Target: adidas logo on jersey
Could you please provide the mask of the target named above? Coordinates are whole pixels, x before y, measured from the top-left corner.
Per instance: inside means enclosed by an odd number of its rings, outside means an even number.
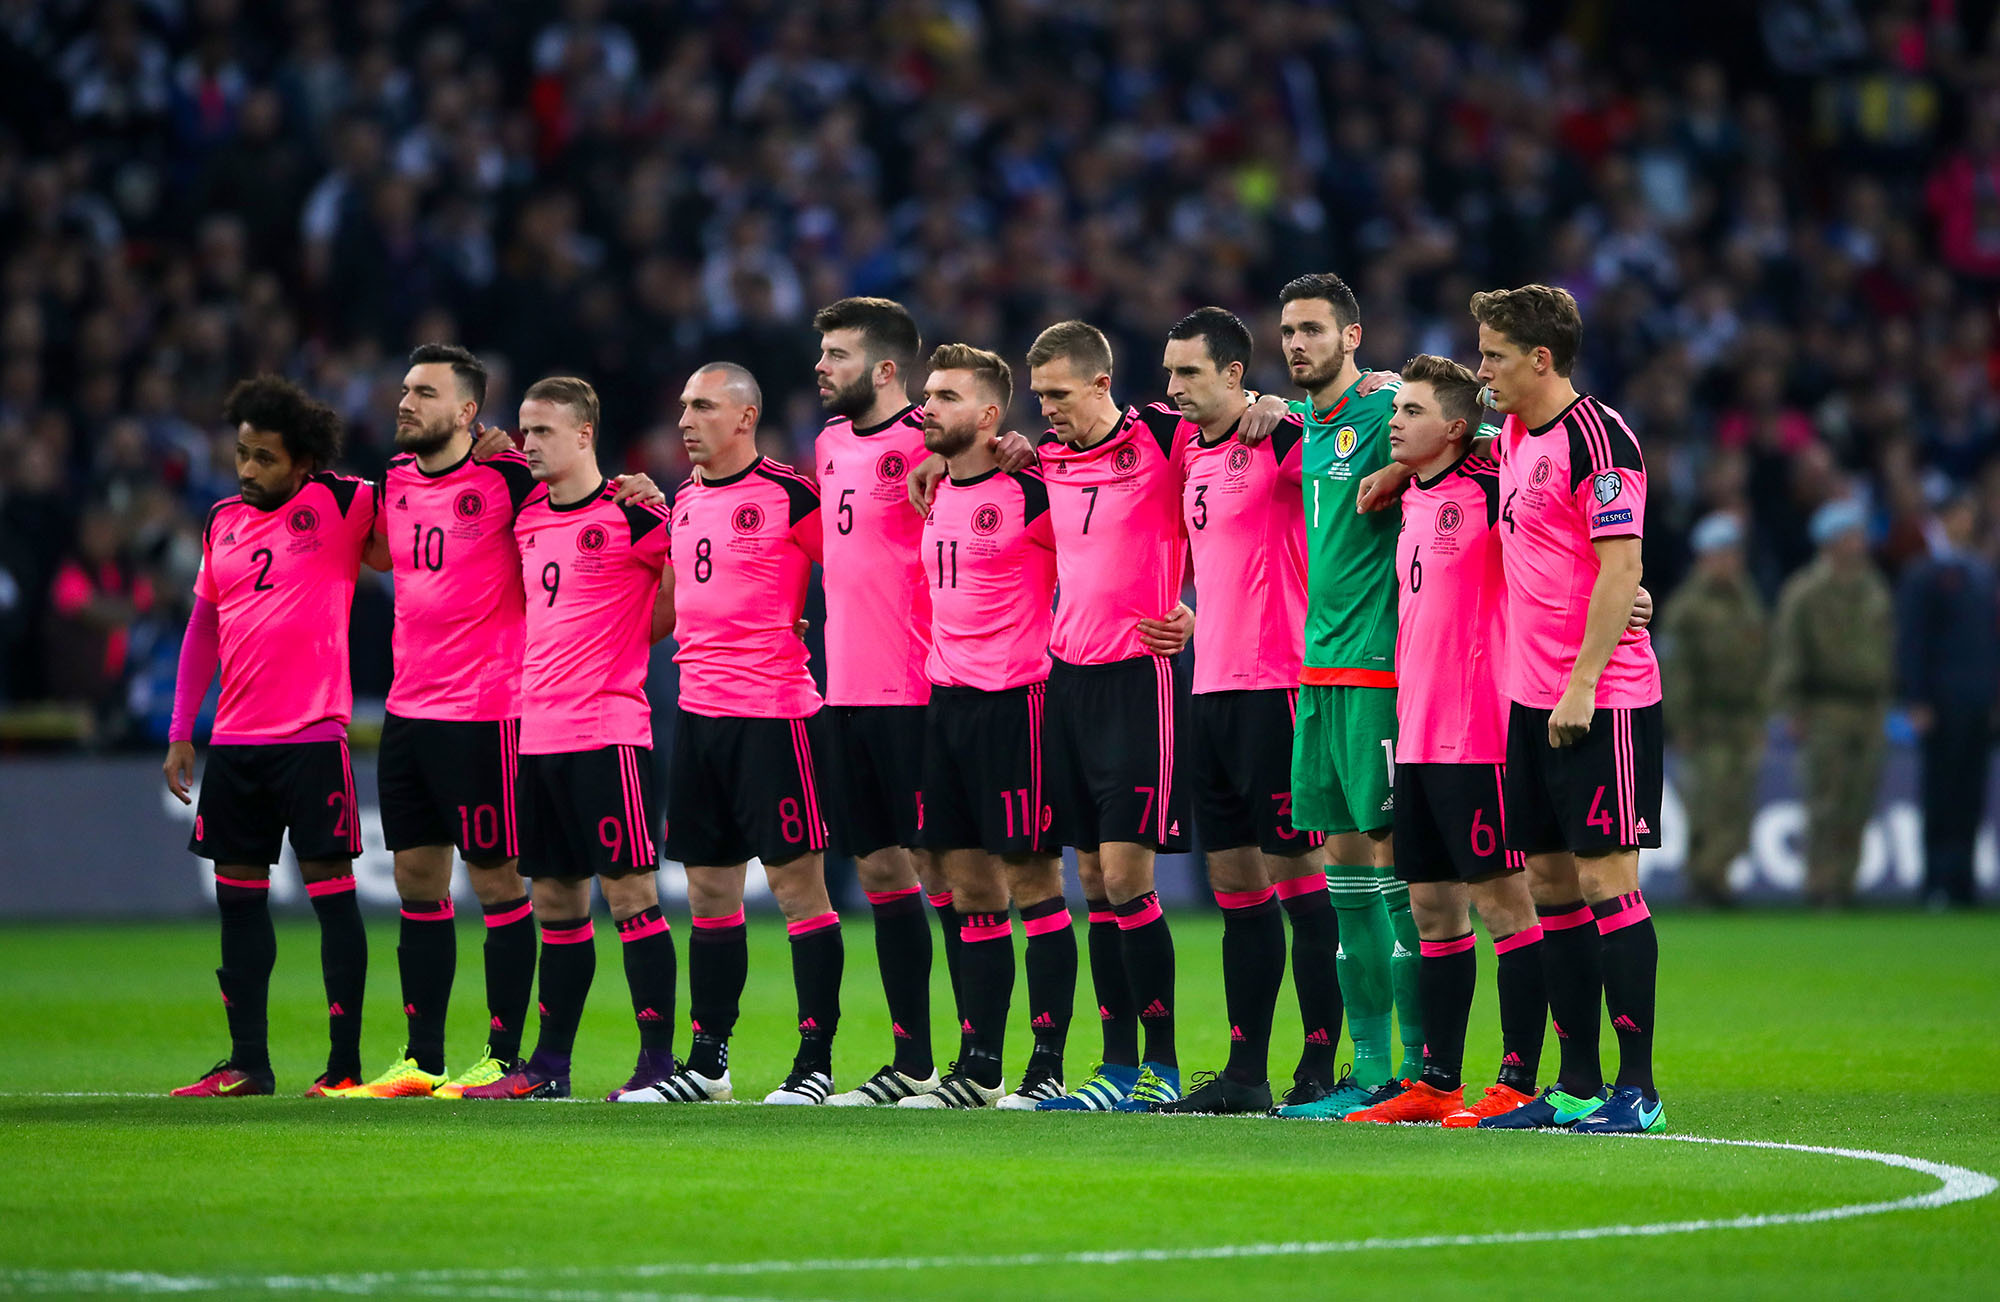
[[[395,504],[397,509],[407,509],[407,495],[399,496],[399,498]]]
[[[235,536],[232,530],[231,532],[226,533],[222,540],[225,543],[233,543],[235,540]]]
[[[1642,836],[1650,833],[1650,829],[1646,820],[1642,818],[1636,822],[1635,831]]]

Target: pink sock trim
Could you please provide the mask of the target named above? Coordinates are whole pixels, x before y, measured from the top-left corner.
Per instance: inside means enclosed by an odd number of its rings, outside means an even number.
[[[1003,919],[995,923],[985,924],[962,923],[960,932],[961,940],[967,943],[1008,939],[1013,935],[1012,919]]]
[[[691,921],[694,928],[704,930],[716,930],[747,925],[745,911],[740,908],[732,914],[716,917],[691,916]]]
[[[519,905],[499,913],[489,913],[485,915],[485,923],[488,928],[497,928],[512,924],[531,915],[533,910],[532,901],[525,901]]]
[[[242,889],[259,890],[267,890],[271,887],[268,879],[239,879],[224,877],[218,874],[215,878],[217,885],[229,886]]]
[[[1442,941],[1420,940],[1420,952],[1422,957],[1444,957],[1469,951],[1474,948],[1476,941],[1473,933],[1468,933],[1460,937]]]
[[[306,892],[311,899],[323,896],[356,891],[356,879],[351,875],[323,881],[306,883]]]
[[[671,929],[666,919],[660,915],[636,926],[619,925],[618,932],[621,942],[630,943],[651,936],[667,932]]]
[[[1148,902],[1147,906],[1138,912],[1131,914],[1114,914],[1120,931],[1138,929],[1159,920],[1164,916],[1157,897]]]
[[[1218,905],[1225,910],[1235,910],[1253,907],[1267,903],[1277,898],[1276,888],[1268,886],[1257,890],[1236,892],[1214,891],[1214,897]]]
[[[1502,955],[1523,947],[1541,942],[1544,938],[1544,928],[1539,923],[1526,929],[1495,941],[1494,948],[1496,955]]]
[[[953,900],[952,893],[949,890],[927,895],[928,902],[935,908],[942,909],[951,907]]]
[[[419,921],[452,921],[456,915],[451,899],[448,897],[441,902],[442,908],[427,912],[413,912],[406,907],[400,909],[400,915],[404,918]]]
[[[553,930],[545,923],[542,928],[542,940],[544,944],[575,944],[594,940],[594,922],[587,921],[580,927]]]
[[[819,931],[839,924],[839,918],[836,912],[830,911],[820,915],[787,924],[788,935],[796,937]]]
[[[1541,917],[1540,924],[1545,931],[1560,931],[1586,925],[1594,921],[1594,916],[1587,905],[1569,913],[1558,915],[1546,915]]]
[[[1642,898],[1638,898],[1636,891],[1627,903],[1617,912],[1597,919],[1598,932],[1602,935],[1634,925],[1650,917],[1650,910]]]
[[[1073,918],[1068,910],[1064,909],[1051,914],[1033,919],[1024,920],[1023,929],[1026,935],[1033,937],[1060,931],[1069,930],[1073,924]]]
[[[918,894],[921,888],[916,886],[885,892],[865,891],[864,894],[868,903],[872,906],[880,906]],[[949,902],[948,893],[945,899]]]
[[[1327,880],[1323,872],[1298,878],[1282,880],[1275,883],[1274,888],[1277,898],[1285,900],[1327,889]]]
[[[1087,913],[1089,924],[1114,923],[1118,920],[1115,912],[1108,910],[1102,911],[1092,910]]]

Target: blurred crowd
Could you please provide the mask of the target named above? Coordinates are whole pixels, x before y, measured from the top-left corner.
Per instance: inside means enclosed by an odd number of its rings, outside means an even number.
[[[1300,271],[1337,269],[1361,295],[1364,365],[1392,366],[1419,350],[1471,356],[1466,302],[1473,289],[1541,280],[1570,288],[1586,315],[1580,384],[1617,405],[1640,433],[1651,465],[1647,582],[1666,595],[1689,573],[1696,522],[1731,513],[1750,586],[1765,607],[1816,552],[1810,522],[1829,501],[1859,506],[1868,562],[1891,582],[1949,544],[1940,511],[1956,500],[1970,516],[1969,553],[1992,552],[1999,518],[2000,36],[1992,4],[1937,0],[1687,0],[419,0],[0,0],[0,702],[89,701],[101,741],[149,738],[162,726],[204,509],[233,490],[232,439],[216,417],[228,384],[260,369],[297,377],[344,414],[353,470],[382,468],[404,352],[422,339],[462,340],[493,361],[489,417],[505,422],[521,387],[540,374],[571,370],[599,386],[612,462],[676,484],[686,470],[674,423],[681,380],[700,361],[740,360],[764,381],[768,450],[795,461],[817,427],[812,308],[854,292],[902,298],[932,341],[958,337],[1018,354],[1043,324],[1082,315],[1111,333],[1123,398],[1155,397],[1164,329],[1192,305],[1218,302],[1246,315],[1263,345],[1252,384],[1285,392],[1275,353],[1275,290]],[[365,584],[356,619],[358,689],[386,690],[386,596]]]

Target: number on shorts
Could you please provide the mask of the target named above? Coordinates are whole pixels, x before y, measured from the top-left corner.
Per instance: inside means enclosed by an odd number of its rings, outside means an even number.
[[[1602,798],[1606,788],[1601,785],[1596,788],[1590,811],[1586,819],[1586,823],[1608,837],[1613,834],[1613,822],[1610,812],[1602,808]]]
[[[1020,835],[1031,835],[1035,830],[1035,822],[1030,812],[1028,788],[1020,788],[1010,792],[1005,790],[1000,793],[1006,825],[1005,834],[1010,839]],[[1015,812],[1017,802],[1019,810],[1018,825]],[[1016,832],[1017,824],[1020,830]]]
[[[1153,812],[1158,792],[1156,788],[1151,787],[1135,786],[1135,793],[1145,797],[1144,810],[1138,824],[1138,831],[1144,833],[1153,819]]]
[[[1292,808],[1292,794],[1288,791],[1271,794],[1270,798],[1276,806],[1275,815],[1278,821],[1278,835],[1285,840],[1297,839],[1298,833],[1291,824]]]
[[[498,843],[498,813],[493,805],[484,804],[473,809],[461,804],[458,808],[461,819],[462,844],[483,849],[493,848]]]
[[[1493,829],[1483,822],[1483,808],[1474,809],[1470,829],[1470,845],[1475,856],[1484,858],[1493,854],[1497,846],[1497,838]]]
[[[337,808],[338,812],[333,834],[336,838],[347,839],[350,835],[350,813],[344,792],[329,793],[326,804],[330,807]]]
[[[787,842],[796,844],[804,839],[805,830],[797,800],[791,797],[783,797],[778,804],[781,834]]]
[[[619,819],[610,815],[600,819],[598,826],[598,833],[601,844],[610,851],[611,862],[615,864],[621,856],[624,846],[624,828]]]

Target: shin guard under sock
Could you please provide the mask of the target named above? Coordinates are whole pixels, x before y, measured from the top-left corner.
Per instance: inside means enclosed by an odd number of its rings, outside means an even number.
[[[450,896],[438,901],[403,901],[397,954],[404,1013],[407,1021],[406,1054],[423,1071],[439,1075],[445,1070],[444,1053],[446,1015],[457,959],[455,913]]]
[[[639,1035],[641,1052],[667,1059],[672,1058],[677,970],[676,950],[668,923],[657,904],[617,923],[625,972]]]
[[[1438,941],[1420,940],[1421,967],[1420,978],[1424,1022],[1429,1034],[1423,1048],[1423,1064],[1419,1077],[1411,1077],[1445,1092],[1460,1088],[1466,1030],[1476,986],[1476,940],[1471,932]]]
[[[798,1068],[831,1073],[831,1047],[840,1017],[840,987],[844,965],[844,945],[838,915],[830,912],[788,924],[792,954],[800,1045],[794,1065]]]
[[[1375,870],[1370,866],[1348,866],[1329,869],[1330,895],[1337,914],[1340,935],[1337,969],[1355,1056],[1354,1075],[1361,1087],[1372,1089],[1388,1080],[1395,1063],[1391,1056],[1392,979],[1390,970],[1394,943],[1392,928]]]
[[[1048,1060],[1051,1067],[1062,1062],[1066,1048],[1066,1039],[1073,1014],[1079,963],[1072,918],[1065,897],[1059,896],[1020,909],[1023,927],[1027,935],[1025,962],[1034,1056]]]
[[[892,1066],[904,1075],[920,1080],[929,1077],[934,1069],[930,1038],[930,982],[933,948],[921,889],[913,886],[898,891],[865,893],[873,913],[875,949],[887,1008],[890,1017],[893,1046]]]
[[[541,926],[539,1033],[533,1058],[540,1067],[562,1075],[568,1071],[577,1029],[595,973],[596,953],[593,922],[588,916],[575,919],[543,919]]]
[[[1117,916],[1108,900],[1087,900],[1089,961],[1103,1037],[1102,1059],[1105,1064],[1133,1068],[1139,1066],[1137,1014],[1126,969]]]
[[[1332,1084],[1344,1012],[1336,959],[1340,941],[1337,919],[1323,873],[1278,882],[1274,888],[1292,925],[1292,974],[1302,1021],[1304,1042],[1298,1071]]]
[[[1599,937],[1591,910],[1580,900],[1536,909],[1545,934],[1542,947],[1546,985],[1552,1021],[1558,1037],[1560,1058],[1558,1085],[1563,1091],[1581,1099],[1596,1095],[1603,1087],[1600,1053],[1600,998]]]
[[[526,896],[481,907],[486,929],[483,956],[488,1012],[488,1053],[505,1064],[519,1059],[528,1005],[535,977],[537,950],[533,909]]]
[[[963,1051],[958,1068],[989,1089],[1000,1085],[1006,1024],[1015,978],[1012,920],[1003,913],[961,913],[961,951],[964,1008],[962,1017]]]
[[[1268,1081],[1270,1041],[1276,1001],[1285,971],[1284,921],[1273,887],[1253,891],[1213,893],[1223,913],[1222,961],[1226,1007],[1230,1023],[1230,1050],[1224,1074],[1242,1084],[1261,1085]]]
[[[1497,1081],[1527,1095],[1535,1093],[1541,1053],[1549,1016],[1543,953],[1544,931],[1539,923],[1524,930],[1495,940],[1498,996],[1503,1055]]]
[[[329,1049],[327,1073],[329,1081],[349,1077],[360,1080],[361,1070],[359,1048],[367,962],[367,937],[357,903],[355,878],[350,875],[305,884],[320,926],[323,982],[328,1003]]]
[[[1402,1054],[1398,1079],[1416,1080],[1423,1070],[1426,1027],[1423,1016],[1421,940],[1410,909],[1408,884],[1395,877],[1393,868],[1376,868],[1392,934],[1390,977]]]
[[[1658,953],[1657,933],[1641,891],[1634,891],[1591,906],[1600,940],[1600,957],[1605,1005],[1620,1045],[1620,1062],[1615,1084],[1640,1088],[1649,1100],[1656,1097],[1652,1068]]]
[[[275,933],[269,909],[269,880],[217,878],[216,891],[221,933],[221,967],[216,970],[231,1039],[230,1065],[244,1072],[270,1075],[267,1016],[269,982],[276,955]]]
[[[717,1080],[728,1070],[728,1043],[739,1015],[741,997],[747,980],[747,926],[744,912],[740,909],[724,917],[693,917],[690,944],[689,986],[692,1039],[686,1066],[704,1077]]]
[[[1139,1023],[1145,1030],[1144,1062],[1166,1066],[1178,1066],[1175,1038],[1175,960],[1172,937],[1155,891],[1114,906],[1128,980]]]

